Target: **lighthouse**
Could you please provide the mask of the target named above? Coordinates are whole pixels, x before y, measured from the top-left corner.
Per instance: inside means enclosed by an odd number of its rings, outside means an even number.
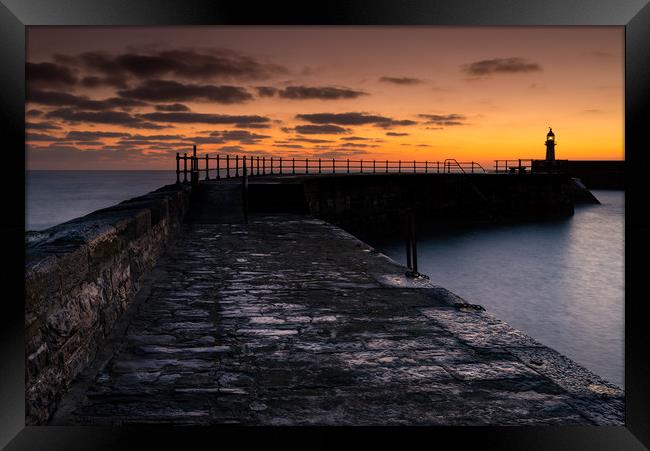
[[[545,143],[546,147],[546,161],[549,162],[555,161],[555,147],[556,143],[555,139],[555,135],[549,126],[549,131],[547,134]]]

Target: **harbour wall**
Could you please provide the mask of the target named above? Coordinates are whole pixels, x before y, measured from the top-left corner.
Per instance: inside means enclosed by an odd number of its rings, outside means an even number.
[[[169,185],[143,196],[137,197],[39,232],[30,232],[26,238],[25,301],[26,424],[41,424],[51,415],[64,392],[75,377],[95,355],[98,346],[127,307],[137,291],[144,276],[178,233],[189,207],[191,189],[184,185]]]

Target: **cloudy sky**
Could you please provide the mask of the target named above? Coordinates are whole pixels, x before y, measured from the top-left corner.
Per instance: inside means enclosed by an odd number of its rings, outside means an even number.
[[[544,141],[549,125],[557,135],[556,157],[572,159],[624,159],[624,32],[622,27],[471,27],[209,27],[29,27],[27,34],[26,148],[28,169],[173,169],[175,152],[189,152],[195,143],[200,153],[335,158],[479,161],[491,168],[495,158],[545,158]]]

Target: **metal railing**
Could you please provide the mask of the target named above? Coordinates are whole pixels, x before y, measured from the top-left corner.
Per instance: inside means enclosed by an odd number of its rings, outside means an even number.
[[[197,156],[195,146],[193,155],[176,153],[176,171],[177,183],[188,182],[188,173],[191,181],[198,181],[199,173],[204,173],[206,181],[211,178],[211,171],[216,179],[241,177],[245,171],[248,176],[265,175],[297,175],[342,174],[421,173],[429,174],[442,173],[488,173],[478,162],[459,162],[454,159],[447,159],[443,161],[389,160],[302,158],[293,158],[266,156],[222,155],[211,156],[207,154],[203,156]]]
[[[495,160],[494,171],[496,173],[523,173],[530,172],[532,169],[533,159],[517,159],[513,160]]]

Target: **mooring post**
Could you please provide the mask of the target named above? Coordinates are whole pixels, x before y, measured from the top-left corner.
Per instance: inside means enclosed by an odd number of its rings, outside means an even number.
[[[245,156],[242,157],[243,162],[243,166],[242,193],[242,204],[244,220],[244,224],[248,224],[248,174],[246,164],[246,160],[247,160]]]
[[[411,243],[411,229],[409,223],[410,219],[408,212],[405,216],[405,234],[406,256],[407,269],[412,269],[412,263],[411,252],[412,248]]]
[[[411,253],[411,257],[413,273],[416,275],[418,274],[417,253],[416,231],[415,226],[415,216],[412,211],[410,215],[411,243],[412,249]]]
[[[206,180],[208,180],[210,179],[209,172],[209,154],[207,154],[205,155],[206,173]]]
[[[182,158],[183,160],[183,170],[182,168],[183,174],[183,183],[187,183],[187,173],[186,175],[187,169],[187,153],[184,153]]]
[[[180,156],[178,152],[176,154],[176,183],[179,184],[180,184]]]

